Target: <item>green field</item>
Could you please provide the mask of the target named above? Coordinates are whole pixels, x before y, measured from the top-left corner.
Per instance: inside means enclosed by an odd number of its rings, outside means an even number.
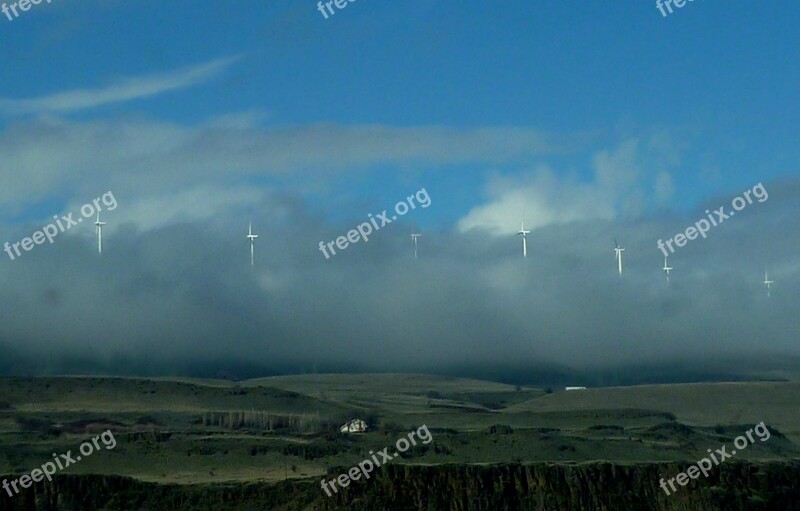
[[[0,378],[0,474],[23,474],[51,459],[51,453],[75,452],[82,441],[110,428],[118,442],[113,450],[104,449],[68,468],[65,473],[131,476],[141,481],[186,484],[320,478],[335,467],[350,467],[424,424],[432,431],[434,442],[416,447],[391,463],[419,465],[498,463],[612,461],[618,463],[695,461],[763,420],[774,432],[767,442],[757,442],[736,456],[738,460],[800,460],[800,391],[800,383],[757,383],[662,385],[553,392],[483,381],[407,374],[283,376],[238,382],[194,380],[103,378]],[[337,428],[349,418],[364,418],[374,426],[367,434],[342,435]]]

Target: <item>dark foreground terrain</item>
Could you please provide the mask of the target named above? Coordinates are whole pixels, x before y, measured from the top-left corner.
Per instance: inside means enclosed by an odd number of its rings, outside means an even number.
[[[472,509],[495,510],[711,510],[715,509],[764,511],[800,509],[800,463],[733,463],[724,466],[701,485],[688,486],[677,494],[667,497],[658,487],[658,479],[664,470],[676,473],[687,468],[683,464],[650,464],[620,465],[609,463],[592,463],[579,465],[549,464],[481,466],[388,466],[371,484],[355,486],[333,499],[321,494],[317,481],[289,481],[272,484],[260,483],[190,485],[159,485],[116,476],[59,476],[53,483],[43,484],[16,500],[3,499],[3,510],[176,510],[228,510],[232,511],[334,509],[373,510],[463,510]]]
[[[269,378],[244,382],[102,378],[0,378],[0,475],[13,480],[51,460],[53,453],[77,452],[79,444],[104,431],[112,431],[117,445],[96,452],[12,498],[4,491],[0,495],[0,510],[310,510],[314,509],[503,510],[777,510],[800,509],[799,384],[788,382],[638,386],[564,392],[511,386],[482,381],[415,375],[312,375]],[[330,480],[425,424],[433,440],[418,444],[374,472],[370,479],[354,482],[329,498],[319,486],[323,478]],[[723,445],[731,446],[735,438],[762,421],[770,428],[767,440],[758,438],[745,449],[668,497],[659,486],[660,479],[673,477]],[[337,428],[351,418],[363,418],[371,427],[367,433],[342,435]]]

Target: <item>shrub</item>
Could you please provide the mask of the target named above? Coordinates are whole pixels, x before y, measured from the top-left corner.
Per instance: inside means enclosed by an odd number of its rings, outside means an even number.
[[[513,433],[513,429],[510,426],[498,424],[499,425],[493,425],[488,428],[488,434],[509,434]]]

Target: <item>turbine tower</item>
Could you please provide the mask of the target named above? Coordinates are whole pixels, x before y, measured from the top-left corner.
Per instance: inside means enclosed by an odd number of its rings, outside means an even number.
[[[418,238],[422,235],[417,233],[412,233],[411,236],[412,239],[414,244],[414,254],[416,260],[418,257]]]
[[[769,280],[767,269],[765,267],[765,279],[763,283],[766,287],[767,295],[769,298],[771,295],[771,285],[775,283],[773,282],[775,281]]]
[[[618,263],[618,271],[620,276],[622,276],[623,270],[623,254],[621,253],[625,251],[625,248],[621,248],[616,239],[614,240],[615,246],[614,250],[615,252],[615,258]]]
[[[95,224],[96,226],[96,231],[98,243],[98,253],[102,255],[102,227],[107,224],[104,222],[100,222],[100,213],[98,210]]]
[[[664,261],[664,267],[661,269],[665,272],[666,278],[667,283],[669,283],[669,279],[670,271],[674,269],[674,268],[668,266],[667,260],[667,256],[665,256]]]
[[[518,235],[522,236],[523,257],[527,259],[527,236],[532,231],[524,229],[524,219],[521,223],[521,227],[517,234]]]
[[[248,233],[246,236],[250,243],[251,266],[254,266],[254,240],[259,236],[252,233],[252,222],[250,222],[249,227]]]

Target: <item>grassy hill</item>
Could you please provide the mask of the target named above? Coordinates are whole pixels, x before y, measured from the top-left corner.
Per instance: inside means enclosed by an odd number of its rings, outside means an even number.
[[[736,456],[736,462],[800,460],[798,418],[800,407],[800,383],[761,383],[658,385],[563,392],[513,386],[477,380],[406,374],[323,375],[265,377],[236,383],[221,381],[78,377],[48,378],[0,378],[0,473],[20,475],[51,459],[51,453],[75,452],[82,441],[109,428],[118,440],[115,449],[100,451],[65,470],[63,474],[131,477],[141,482],[178,485],[263,484],[287,480],[300,482],[332,477],[425,424],[434,436],[431,444],[419,445],[390,462],[394,466],[441,466],[612,462],[618,466],[651,463],[689,463],[726,444],[762,420],[773,429],[768,442],[757,442]],[[367,434],[341,435],[337,426],[354,417],[365,418],[372,426]]]

